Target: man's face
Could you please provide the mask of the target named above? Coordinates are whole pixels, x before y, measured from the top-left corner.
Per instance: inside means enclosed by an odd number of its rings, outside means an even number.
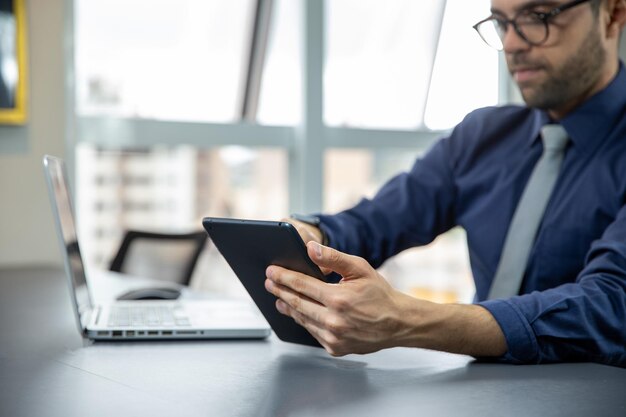
[[[593,13],[589,2],[566,10],[550,21],[548,38],[545,43],[538,46],[532,46],[525,42],[510,25],[503,41],[505,54],[510,73],[517,84],[527,105],[551,111],[561,116],[586,99],[600,88],[605,70],[606,52],[598,17]],[[539,2],[527,0],[492,0],[492,14],[512,18],[521,10],[545,12],[568,2],[562,0]]]

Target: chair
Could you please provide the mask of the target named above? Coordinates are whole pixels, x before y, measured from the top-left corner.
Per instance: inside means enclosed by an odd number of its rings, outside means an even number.
[[[207,235],[204,231],[182,234],[171,234],[132,230],[127,230],[116,255],[110,265],[109,270],[126,274],[154,279],[174,282],[185,285],[189,284],[198,259],[207,241]]]

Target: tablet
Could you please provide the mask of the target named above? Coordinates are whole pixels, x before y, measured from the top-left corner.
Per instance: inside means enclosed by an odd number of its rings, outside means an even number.
[[[305,245],[295,227],[286,222],[234,219],[206,217],[202,223],[212,241],[228,263],[278,337],[285,342],[321,347],[319,343],[306,329],[298,324],[291,318],[280,313],[275,307],[276,297],[265,289],[266,269],[269,265],[276,265],[310,275],[324,281],[327,281],[319,268],[308,256]]]

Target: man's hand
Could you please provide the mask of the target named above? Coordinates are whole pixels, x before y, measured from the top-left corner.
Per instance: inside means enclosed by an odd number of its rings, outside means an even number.
[[[322,244],[322,234],[321,230],[317,227],[310,224],[305,223],[292,218],[286,218],[281,220],[290,223],[294,226],[300,235],[306,245],[309,241],[313,241]]]
[[[480,306],[458,305],[440,305],[417,299],[395,290],[364,259],[342,253],[313,241],[307,244],[308,255],[321,268],[337,272],[343,279],[337,284],[329,284],[303,274],[276,266],[267,267],[265,288],[280,299],[276,302],[277,309],[282,313],[291,317],[310,332],[331,355],[340,356],[351,353],[367,353],[394,346],[413,346],[479,356],[499,356],[506,352],[506,342],[498,325],[488,311]]]
[[[282,219],[282,221],[290,223],[295,227],[304,243],[307,244],[311,241],[321,244],[323,243],[323,235],[321,230],[317,227],[313,225],[299,221],[295,219],[291,218]],[[321,272],[325,275],[329,274],[333,271],[327,268],[320,267]]]
[[[276,266],[270,266],[267,270],[266,288],[280,299],[276,303],[279,312],[290,316],[309,331],[330,354],[337,356],[353,353],[367,353],[390,347],[389,341],[399,337],[397,333],[402,331],[403,295],[392,288],[364,259],[344,254],[310,241],[307,246],[309,256],[320,267],[338,272],[343,278],[338,284],[329,284],[308,276]]]

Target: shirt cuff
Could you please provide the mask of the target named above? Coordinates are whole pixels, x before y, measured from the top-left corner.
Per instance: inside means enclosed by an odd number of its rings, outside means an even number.
[[[526,318],[518,307],[508,300],[489,300],[477,303],[477,304],[487,309],[493,316],[499,325],[505,337],[508,349],[506,353],[498,361],[517,364],[538,363],[539,361],[538,354],[539,350],[537,341],[532,328]]]

